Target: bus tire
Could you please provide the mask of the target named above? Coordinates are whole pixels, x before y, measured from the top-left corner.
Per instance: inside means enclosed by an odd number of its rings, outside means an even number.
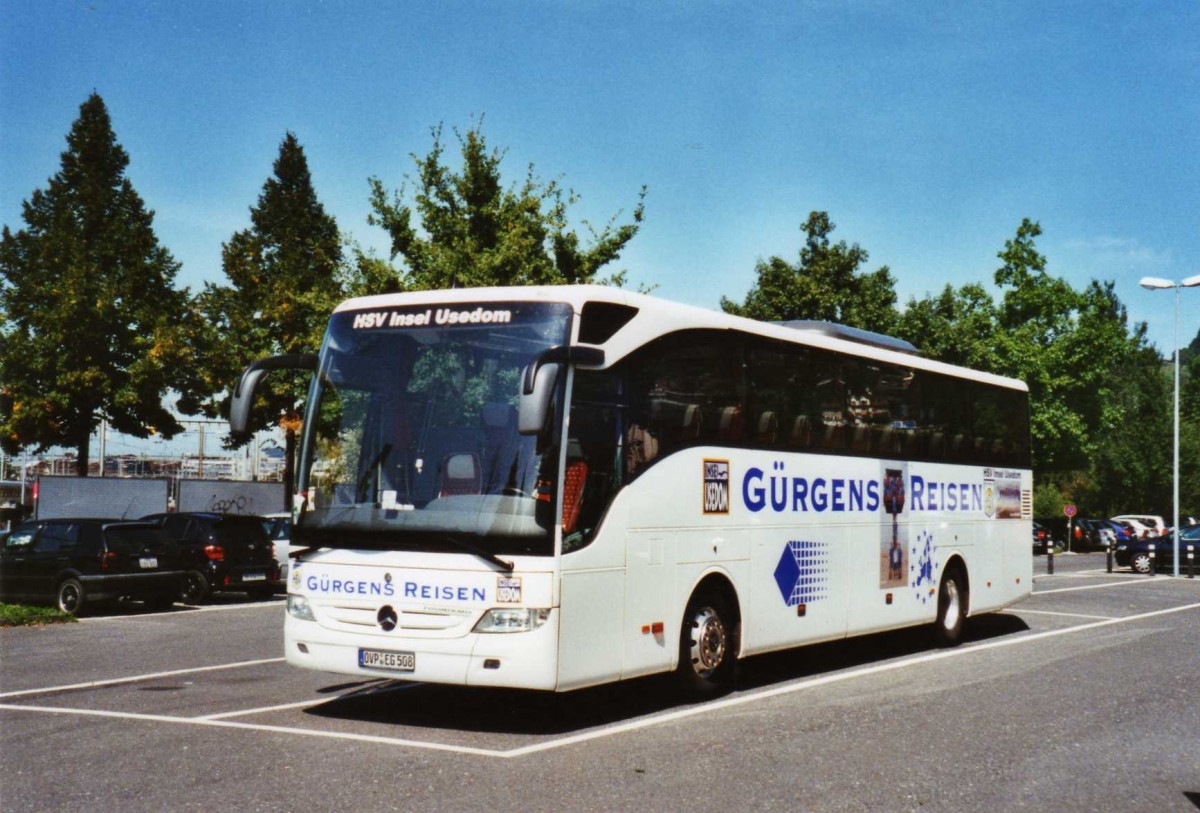
[[[937,643],[942,646],[949,647],[956,646],[961,641],[968,609],[968,587],[964,571],[960,565],[954,565],[947,569],[939,587],[937,615],[934,630]]]
[[[688,604],[681,627],[679,661],[677,675],[684,694],[689,698],[700,699],[714,696],[732,688],[736,662],[735,620],[724,597],[715,591],[695,594]]]

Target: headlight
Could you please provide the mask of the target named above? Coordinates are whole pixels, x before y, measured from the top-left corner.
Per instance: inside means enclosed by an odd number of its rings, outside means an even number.
[[[506,633],[531,631],[540,627],[546,622],[550,614],[550,609],[516,608],[494,608],[487,611],[475,626],[473,631],[481,633]]]
[[[1126,550],[1127,546],[1123,544],[1119,545],[1118,545],[1116,549],[1119,550]]]
[[[306,597],[302,595],[289,593],[287,599],[287,608],[289,613],[294,617],[305,620],[315,620],[311,607]]]

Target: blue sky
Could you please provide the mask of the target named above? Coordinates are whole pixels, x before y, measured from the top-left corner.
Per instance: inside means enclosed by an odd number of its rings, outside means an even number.
[[[367,225],[369,175],[396,189],[431,143],[431,125],[466,128],[481,114],[490,144],[506,148],[505,177],[516,182],[531,162],[542,180],[559,178],[582,197],[574,217],[599,223],[634,206],[640,186],[648,185],[645,225],[618,263],[634,284],[655,284],[663,297],[715,308],[722,294],[740,300],[753,283],[755,260],[777,254],[794,261],[802,241],[798,226],[812,209],[827,210],[838,227],[835,235],[870,251],[869,268],[891,267],[902,302],[950,284],[991,283],[998,252],[1025,216],[1040,221],[1051,272],[1081,285],[1092,277],[1113,280],[1133,319],[1149,321],[1152,342],[1170,351],[1172,294],[1138,289],[1142,275],[1180,279],[1200,272],[1200,4],[1078,2],[583,2],[196,2],[0,0],[0,222],[19,229],[21,204],[57,170],[66,134],[90,91],[102,94],[131,161],[127,176],[155,213],[158,238],[182,264],[181,286],[221,280],[220,245],[245,226],[286,130],[305,146],[319,196],[342,230],[367,247],[386,249],[381,230]],[[1185,343],[1200,328],[1200,289],[1183,292]]]

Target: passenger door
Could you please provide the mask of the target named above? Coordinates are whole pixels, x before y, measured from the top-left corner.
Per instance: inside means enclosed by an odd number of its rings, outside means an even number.
[[[51,597],[55,594],[59,574],[71,567],[71,556],[78,542],[79,528],[78,523],[56,522],[48,522],[43,527],[26,562],[25,579],[25,588],[22,592],[40,597]]]

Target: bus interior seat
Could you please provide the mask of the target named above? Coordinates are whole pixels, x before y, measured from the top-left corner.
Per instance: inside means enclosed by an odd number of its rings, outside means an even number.
[[[859,452],[866,452],[870,450],[872,430],[870,426],[862,424],[856,424],[853,426],[852,441],[852,450]]]
[[[723,440],[737,440],[741,438],[742,432],[742,414],[740,406],[728,406],[721,409],[719,420],[719,437]]]
[[[566,467],[564,474],[562,514],[562,529],[564,535],[572,533],[578,521],[588,475],[588,466],[577,439],[570,439],[568,443]]]
[[[775,411],[763,411],[759,417],[757,431],[757,441],[761,444],[774,445],[777,439],[779,426]]]
[[[684,444],[699,437],[702,419],[699,405],[673,401],[663,398],[656,398],[651,401],[650,408],[651,427],[666,437]]]
[[[929,442],[928,455],[933,458],[942,458],[945,454],[945,447],[944,432],[936,431],[929,436]]]
[[[448,456],[443,460],[441,486],[439,492],[439,497],[477,494],[481,493],[481,473],[478,456],[473,453],[456,453]]]
[[[483,470],[486,474],[486,484],[489,489],[504,487],[520,445],[520,439],[516,432],[516,409],[507,403],[493,402],[484,404],[481,409],[481,419],[483,426],[484,443],[482,451]]]
[[[796,448],[809,448],[812,444],[812,429],[810,420],[807,415],[796,415],[793,421],[790,436],[790,445]]]
[[[876,449],[881,456],[894,456],[898,450],[897,447],[897,432],[890,426],[878,426],[873,428],[876,435]]]

